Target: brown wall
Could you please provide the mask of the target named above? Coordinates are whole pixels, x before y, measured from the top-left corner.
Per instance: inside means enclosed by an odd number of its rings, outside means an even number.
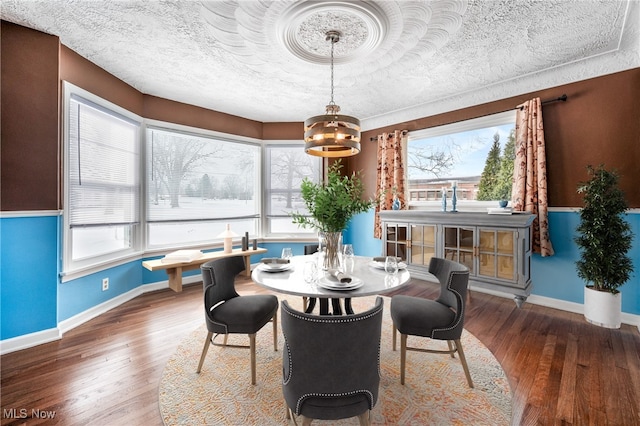
[[[3,21],[0,27],[1,76],[0,91],[1,172],[0,205],[3,210],[58,210],[61,205],[59,197],[60,156],[59,133],[59,92],[58,60],[59,43],[58,38]]]
[[[376,143],[369,140],[380,133],[396,130],[416,130],[460,121],[508,110],[533,97],[539,97],[543,100],[554,99],[565,93],[568,97],[568,101],[551,103],[543,106],[543,117],[545,133],[548,176],[548,194],[550,206],[559,207],[578,207],[582,205],[581,197],[575,192],[578,183],[587,179],[586,166],[603,164],[607,167],[617,169],[621,176],[621,185],[631,208],[640,208],[640,128],[640,67],[631,70],[547,89],[477,106],[364,132],[362,136],[363,149],[359,155],[348,159],[349,170],[364,170],[363,180],[369,194],[374,193],[376,173]]]
[[[281,140],[301,139],[302,123],[263,123],[143,94],[60,44],[58,38],[2,21],[1,54],[2,75],[1,94],[2,149],[0,206],[4,211],[61,209],[59,177],[61,173],[60,122],[60,80],[66,80],[143,117],[266,140]],[[365,132],[362,137],[362,153],[346,160],[347,170],[360,170],[368,192],[373,193],[376,176],[376,144],[368,140],[380,132],[398,129],[415,130],[473,118],[509,109],[537,95],[543,100],[555,98],[564,93],[568,95],[568,102],[550,104],[543,107],[547,152],[550,206],[575,207],[581,204],[580,197],[574,192],[578,182],[586,178],[585,165],[603,163],[618,169],[622,176],[621,183],[631,207],[640,208],[640,171],[640,98],[634,95],[640,92],[640,68],[557,87]]]

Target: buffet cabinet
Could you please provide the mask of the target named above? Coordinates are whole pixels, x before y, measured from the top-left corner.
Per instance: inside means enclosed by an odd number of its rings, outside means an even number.
[[[531,293],[530,263],[531,259],[531,225],[535,217],[528,213],[506,214],[490,214],[478,212],[440,212],[416,210],[391,210],[379,212],[383,227],[383,247],[384,255],[397,256],[407,263],[407,268],[414,277],[428,280],[433,278],[428,272],[429,261],[434,256],[456,261],[468,267],[470,271],[470,285],[514,295],[515,302],[519,307]]]

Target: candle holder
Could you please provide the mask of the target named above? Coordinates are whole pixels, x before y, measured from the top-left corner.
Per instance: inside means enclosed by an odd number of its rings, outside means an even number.
[[[447,211],[447,202],[446,191],[444,188],[442,191],[442,211],[445,212]]]
[[[457,188],[458,187],[454,186],[452,188],[452,208],[451,212],[457,212],[456,206],[457,202]]]
[[[224,253],[231,253],[232,251],[232,244],[233,246],[232,238],[238,235],[234,233],[234,232],[230,230],[230,224],[226,224],[226,230],[222,232],[222,233],[218,235],[218,238],[223,238],[223,249]]]

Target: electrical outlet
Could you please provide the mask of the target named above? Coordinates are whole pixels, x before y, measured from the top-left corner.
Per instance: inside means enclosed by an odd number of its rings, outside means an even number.
[[[102,291],[105,291],[109,289],[109,278],[103,278],[102,283]]]

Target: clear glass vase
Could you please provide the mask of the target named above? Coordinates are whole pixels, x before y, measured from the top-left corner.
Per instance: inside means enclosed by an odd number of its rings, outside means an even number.
[[[340,255],[342,244],[342,232],[319,232],[319,251],[323,256],[323,262],[322,269],[324,270],[339,269],[340,265]]]

